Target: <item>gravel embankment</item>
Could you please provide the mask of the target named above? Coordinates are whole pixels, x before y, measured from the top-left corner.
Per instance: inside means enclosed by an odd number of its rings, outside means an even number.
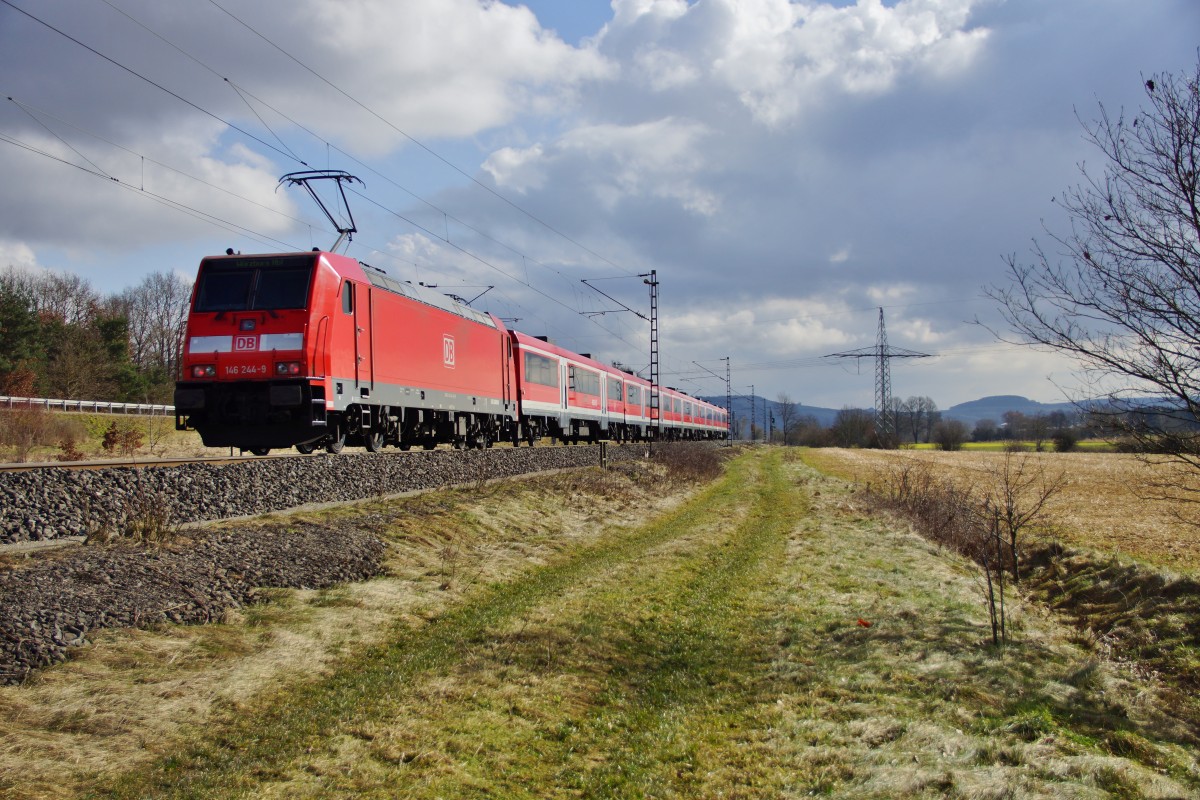
[[[31,671],[66,659],[68,648],[86,643],[89,632],[102,628],[141,626],[160,622],[201,623],[220,619],[227,609],[254,602],[256,587],[320,588],[379,575],[386,545],[374,535],[360,529],[294,526],[191,530],[185,540],[148,548],[125,544],[79,547],[0,566],[0,685],[21,682]],[[596,465],[599,447],[554,447],[480,451],[365,454],[250,460],[234,464],[74,471],[53,468],[29,472],[0,474],[0,543],[52,540],[59,537],[109,533],[149,516],[170,526],[282,510],[312,503],[349,501],[553,469]],[[612,461],[643,456],[644,447],[609,447]]]
[[[361,530],[292,525],[288,528],[263,528],[230,532],[202,530],[191,541],[147,549],[129,545],[75,548],[10,569],[0,569],[0,685],[21,682],[30,671],[65,659],[69,647],[84,644],[89,633],[99,628],[144,626],[160,622],[199,623],[220,620],[226,610],[254,602],[256,587],[324,588],[342,582],[362,580],[381,573],[385,544],[379,538]]]
[[[407,453],[316,455],[305,458],[267,458],[222,465],[197,464],[173,467],[76,470],[50,468],[27,472],[0,473],[0,544],[86,535],[123,526],[127,520],[152,512],[162,512],[172,525],[277,511],[312,503],[341,502],[492,478],[509,477],[543,470],[596,465],[600,456],[598,447],[545,447],[456,452],[447,450]],[[644,447],[608,447],[611,460],[641,456]]]

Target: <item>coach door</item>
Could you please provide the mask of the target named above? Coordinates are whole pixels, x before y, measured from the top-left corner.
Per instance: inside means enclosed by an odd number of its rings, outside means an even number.
[[[508,412],[512,399],[512,388],[511,384],[512,370],[512,339],[505,334],[501,339],[502,385],[502,397],[504,410]]]
[[[359,397],[368,398],[373,387],[373,366],[372,303],[373,299],[372,288],[369,284],[356,283],[355,315],[356,381]]]

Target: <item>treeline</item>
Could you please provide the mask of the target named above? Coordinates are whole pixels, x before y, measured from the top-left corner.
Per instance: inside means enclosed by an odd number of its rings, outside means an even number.
[[[152,273],[135,286],[115,295],[105,296],[93,289],[88,281],[75,275],[17,269],[11,266],[0,273],[0,395],[170,404],[180,360],[191,281],[167,272]]]
[[[1070,451],[1080,439],[1104,434],[1098,419],[1060,411],[1031,415],[1015,411],[1006,412],[999,420],[981,419],[972,427],[958,419],[945,419],[934,401],[928,397],[893,398],[891,411],[895,432],[893,442],[881,442],[877,436],[874,410],[848,407],[838,411],[832,423],[824,426],[815,416],[800,413],[799,405],[781,393],[771,409],[766,432],[770,440],[776,443],[801,446],[878,448],[929,442],[944,450],[958,450],[968,441],[983,442],[1009,441],[1033,444],[1035,450],[1054,449],[1060,451]],[[743,418],[737,421],[737,438],[749,438],[750,421]],[[763,426],[755,423],[752,437],[761,441],[764,437]]]

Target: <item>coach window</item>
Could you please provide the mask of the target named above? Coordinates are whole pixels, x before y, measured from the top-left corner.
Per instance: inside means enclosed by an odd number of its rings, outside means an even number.
[[[558,376],[557,361],[533,353],[525,352],[525,379],[531,383],[553,387],[558,387]]]
[[[342,309],[345,314],[352,314],[354,309],[353,302],[353,287],[350,281],[346,280],[343,284],[342,297]]]
[[[595,396],[599,396],[600,392],[600,378],[598,374],[581,368],[577,369],[573,367],[571,369],[571,388],[575,391],[579,393]]]
[[[609,401],[622,402],[622,391],[620,379],[610,378],[608,380],[608,397]]]

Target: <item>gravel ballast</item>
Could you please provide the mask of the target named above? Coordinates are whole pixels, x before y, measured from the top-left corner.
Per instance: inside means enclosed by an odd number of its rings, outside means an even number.
[[[386,546],[381,539],[365,531],[309,525],[228,531],[202,530],[193,540],[148,549],[127,545],[74,548],[17,568],[0,570],[0,684],[19,683],[33,670],[66,659],[68,647],[86,644],[88,634],[98,628],[139,627],[163,622],[196,623],[219,621],[227,610],[254,602],[257,589],[271,587],[324,588],[340,583],[367,579],[381,573]]]
[[[171,543],[147,547],[127,543],[78,547],[22,559],[0,568],[0,684],[20,683],[34,670],[65,660],[70,647],[85,644],[90,632],[103,628],[144,626],[159,623],[202,623],[220,620],[227,610],[254,602],[259,588],[321,588],[380,575],[387,545],[369,530],[302,524],[197,528]],[[90,535],[103,539],[148,515],[169,526],[279,511],[310,504],[344,502],[550,470],[597,465],[599,447],[549,447],[477,451],[325,455],[302,458],[259,459],[223,465],[200,464],[157,468],[117,468],[75,471],[58,468],[0,474],[0,544],[40,542]],[[608,447],[611,461],[644,456],[644,446]]]
[[[546,447],[542,448],[499,448],[482,451],[391,452],[253,459],[230,464],[189,464],[184,466],[82,470],[50,468],[0,474],[0,544],[87,535],[124,526],[128,519],[153,510],[162,514],[174,525],[278,511],[313,503],[343,502],[546,470],[598,465],[600,447]],[[611,460],[644,455],[645,446],[608,447]]]

